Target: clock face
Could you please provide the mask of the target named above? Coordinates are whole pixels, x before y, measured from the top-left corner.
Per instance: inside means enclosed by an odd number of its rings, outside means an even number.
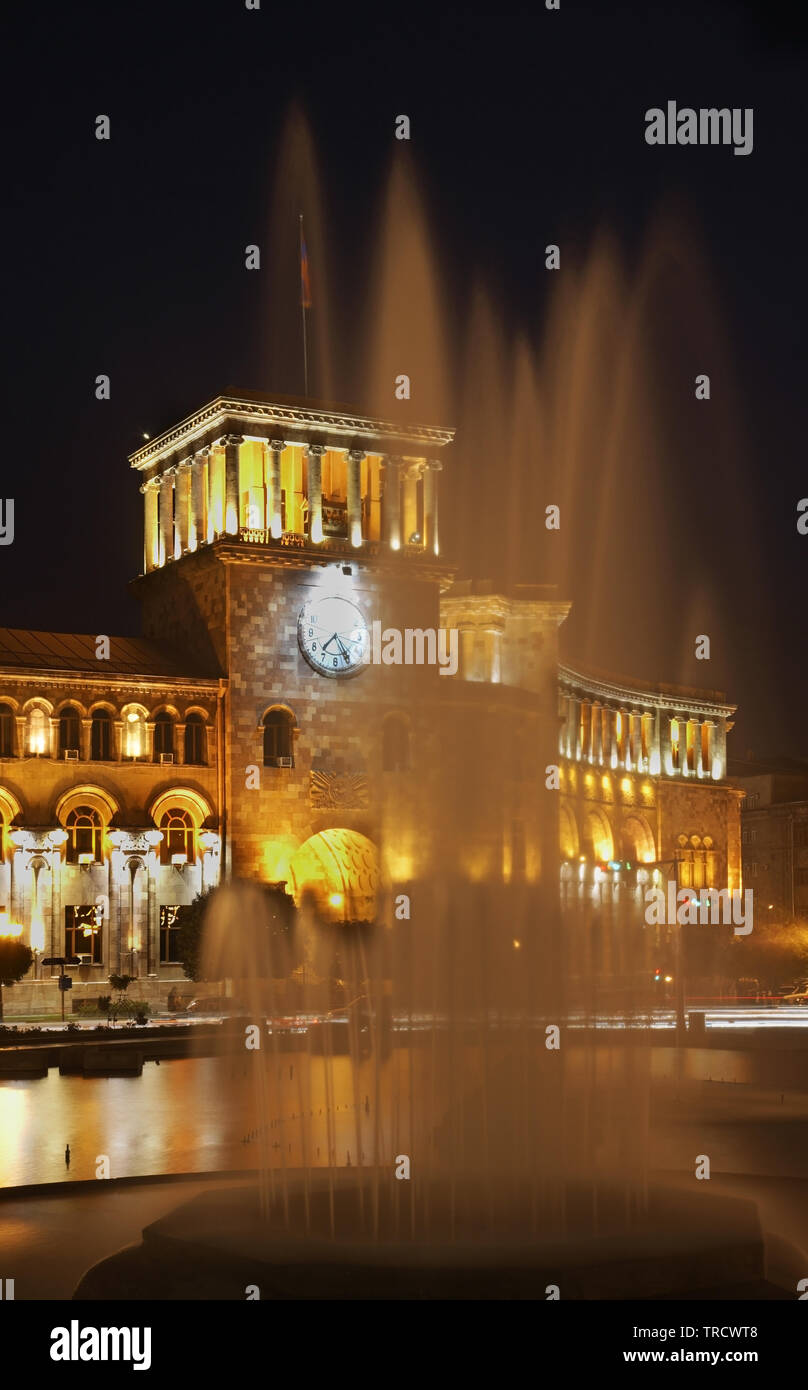
[[[298,621],[298,638],[301,651],[311,666],[322,675],[333,677],[356,674],[366,662],[369,654],[370,636],[367,624],[359,607],[349,600],[338,596],[324,596],[308,601],[301,610]]]

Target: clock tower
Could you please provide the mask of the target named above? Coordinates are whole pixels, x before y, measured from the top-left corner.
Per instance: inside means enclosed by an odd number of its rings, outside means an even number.
[[[453,572],[440,555],[437,485],[453,431],[370,418],[351,409],[230,390],[139,449],[129,460],[141,476],[145,518],[144,572],[134,585],[143,610],[144,631],[219,680],[219,772],[225,871],[232,876],[284,883],[298,897],[313,895],[320,913],[335,920],[369,917],[379,885],[405,882],[431,871],[440,736],[438,710],[443,681],[437,660],[441,592],[450,586]],[[379,633],[389,639],[379,660]]]

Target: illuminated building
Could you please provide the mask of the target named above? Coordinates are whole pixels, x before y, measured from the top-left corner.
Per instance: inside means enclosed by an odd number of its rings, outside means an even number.
[[[804,760],[784,759],[761,762],[748,759],[731,761],[730,772],[733,780],[745,793],[742,809],[742,848],[744,883],[754,890],[760,913],[778,924],[808,920],[808,768]]]
[[[684,834],[694,874],[737,876],[737,802],[723,781],[728,707],[696,693],[603,685],[558,667],[558,630],[570,608],[549,588],[526,586],[498,595],[484,584],[457,581],[440,548],[438,484],[453,431],[368,418],[352,410],[235,391],[209,403],[135,452],[129,461],[142,480],[145,564],[133,587],[142,607],[144,639],[85,636],[6,632],[0,639],[0,901],[42,955],[74,951],[87,959],[78,973],[89,987],[117,969],[152,979],[152,996],[161,998],[182,972],[176,959],[175,910],[224,875],[281,883],[328,921],[371,918],[378,893],[449,873],[497,885],[540,884],[558,900],[559,835],[563,859],[661,859]],[[389,630],[457,630],[460,667],[447,679],[434,664],[374,665],[361,660],[375,622]],[[561,753],[561,790],[547,791],[546,771]],[[26,984],[13,993],[23,1007]]]

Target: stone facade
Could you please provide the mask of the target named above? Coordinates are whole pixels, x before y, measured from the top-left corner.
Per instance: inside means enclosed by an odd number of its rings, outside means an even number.
[[[764,911],[777,923],[808,920],[808,766],[793,761],[763,765],[750,761],[737,761],[731,767],[733,779],[745,794],[742,812],[742,847],[744,880],[753,890]]]
[[[90,937],[96,960],[80,968],[100,980],[117,968],[158,981],[180,971],[165,955],[161,908],[186,903],[221,874],[281,884],[332,921],[371,915],[377,896],[441,877],[536,889],[548,913],[557,914],[560,842],[562,898],[569,905],[609,859],[630,860],[633,893],[652,869],[677,860],[682,881],[740,887],[739,795],[724,781],[730,708],[711,693],[635,687],[559,668],[558,631],[569,609],[550,588],[520,588],[504,596],[481,584],[457,583],[438,545],[438,482],[451,432],[374,420],[351,412],[242,393],[217,399],[131,456],[144,481],[144,572],[133,584],[142,608],[144,642],[112,639],[113,657],[100,677],[91,638],[57,638],[75,647],[72,670],[44,669],[16,638],[0,656],[0,706],[9,709],[15,736],[0,763],[0,815],[3,831],[0,904],[41,954],[62,954],[67,908],[101,902],[100,935]],[[357,628],[328,638],[330,671],[305,651],[304,616],[324,602],[350,604]],[[443,659],[389,662],[377,649],[392,634],[424,634],[449,633]],[[77,807],[95,808],[101,824],[92,856],[77,864],[69,817]],[[173,863],[158,835],[172,809],[188,821],[188,863]],[[103,705],[115,731],[108,758],[93,761],[92,719]],[[184,767],[185,728],[191,714],[204,723],[204,758]],[[82,731],[75,757],[63,758],[62,713],[74,704]],[[170,719],[177,761],[160,761],[154,729]],[[139,752],[128,751],[130,711],[137,710]],[[348,648],[354,641],[368,659],[353,665]],[[457,640],[457,670],[450,670],[451,633]]]
[[[22,927],[22,939],[36,951],[35,978],[43,979],[37,993],[49,993],[40,959],[76,953],[82,957],[81,980],[103,983],[111,971],[168,981],[183,976],[166,929],[166,911],[191,902],[204,885],[219,881],[218,791],[219,683],[214,679],[166,674],[160,652],[113,637],[109,656],[95,657],[96,638],[46,634],[7,634],[0,660],[0,717],[3,739],[0,760],[0,920]],[[73,650],[52,657],[70,669],[35,669],[36,651],[13,650],[16,636],[49,656],[68,641]],[[22,984],[6,997],[6,1010],[35,1006]],[[193,740],[186,742],[188,724],[195,724]],[[123,671],[133,665],[141,667],[136,676]],[[156,752],[154,730],[162,724]]]

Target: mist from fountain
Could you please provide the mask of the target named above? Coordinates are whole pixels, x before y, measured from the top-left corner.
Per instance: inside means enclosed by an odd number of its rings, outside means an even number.
[[[567,881],[560,913],[558,851],[545,857],[533,882],[507,882],[495,864],[469,874],[449,762],[441,771],[441,854],[411,869],[412,921],[398,921],[394,909],[398,844],[395,811],[387,807],[378,841],[384,881],[374,924],[324,925],[310,903],[301,903],[295,932],[307,962],[298,982],[299,1013],[324,1020],[302,1034],[303,1055],[288,1064],[279,1030],[262,1022],[278,1018],[291,957],[274,933],[266,900],[255,885],[233,884],[218,891],[208,922],[209,977],[228,975],[261,1028],[261,1045],[252,1055],[260,1123],[261,1208],[265,1218],[287,1230],[381,1241],[596,1234],[641,1222],[647,1209],[651,1050],[630,1031],[653,1010],[649,946],[630,890]],[[560,598],[575,597],[575,655],[582,661],[601,656],[618,608],[630,603],[639,569],[657,606],[672,565],[664,514],[678,498],[682,441],[661,410],[658,374],[647,350],[649,319],[671,262],[671,237],[656,228],[635,275],[629,275],[612,240],[602,236],[582,266],[566,268],[550,298],[543,335],[509,337],[482,279],[471,290],[459,342],[442,300],[443,277],[410,158],[397,151],[386,196],[365,305],[363,404],[387,418],[455,425],[458,431],[444,491],[446,549],[462,567],[508,587],[517,582],[557,583]],[[302,200],[314,273],[322,285],[316,334],[317,393],[329,397],[340,374],[341,349],[330,341],[323,213],[310,134],[295,114],[284,138],[272,226],[276,265],[271,323],[278,361],[294,357],[295,314],[282,300]],[[504,766],[493,766],[476,790],[477,810],[506,805]],[[542,769],[559,758],[554,707],[548,714],[539,760]],[[559,846],[557,804],[538,782],[548,843]],[[622,1041],[599,1042],[595,1024],[606,1009],[626,1027]],[[726,461],[730,434],[722,405],[716,448]],[[544,510],[551,502],[561,506],[561,531],[547,531]],[[324,988],[337,954],[340,982],[324,1010]],[[648,642],[647,672],[655,672],[659,643]],[[410,400],[395,393],[402,372],[411,380]],[[395,1178],[403,1156],[410,1160],[411,1179]],[[635,550],[630,566],[621,548],[628,533]]]

